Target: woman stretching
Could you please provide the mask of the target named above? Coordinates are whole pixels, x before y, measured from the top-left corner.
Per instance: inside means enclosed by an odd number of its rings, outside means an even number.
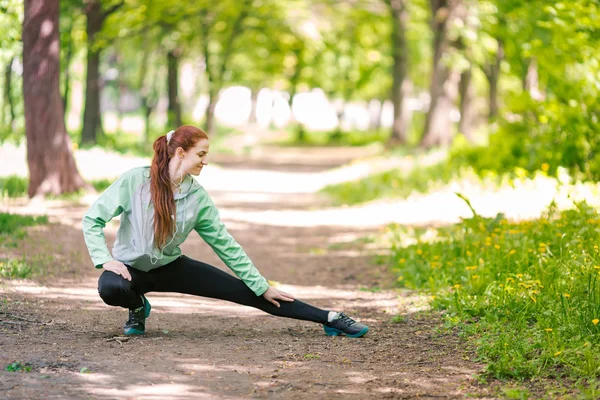
[[[234,240],[220,220],[218,211],[207,192],[191,175],[198,175],[207,164],[209,141],[206,132],[192,126],[183,126],[154,141],[154,155],[151,166],[135,168],[127,172],[103,192],[83,218],[82,228],[86,244],[95,267],[104,270],[99,279],[98,286],[99,295],[107,305],[129,308],[129,318],[123,327],[126,335],[145,334],[145,321],[152,307],[144,295],[149,292],[175,292],[225,300],[257,308],[273,315],[322,323],[327,336],[361,337],[368,332],[368,327],[341,313],[323,310],[298,300],[291,295],[271,286],[255,267],[240,245]],[[197,232],[239,279],[215,267],[182,255],[180,246],[193,229]],[[102,230],[110,220],[121,214],[120,224],[111,256]]]

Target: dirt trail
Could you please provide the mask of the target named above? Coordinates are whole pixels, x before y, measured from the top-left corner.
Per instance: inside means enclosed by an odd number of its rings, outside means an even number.
[[[299,298],[327,309],[342,310],[370,325],[371,333],[360,339],[325,337],[321,326],[311,323],[274,317],[235,304],[184,295],[149,293],[153,311],[147,322],[147,335],[120,342],[110,339],[121,334],[126,311],[104,305],[96,293],[97,272],[90,264],[78,223],[86,208],[70,205],[47,209],[55,223],[29,230],[28,240],[13,251],[48,267],[44,274],[31,281],[0,281],[0,398],[17,399],[40,398],[97,399],[231,399],[256,398],[315,399],[415,398],[494,398],[489,390],[476,384],[473,375],[483,367],[468,360],[473,358],[454,334],[440,333],[441,320],[438,315],[415,312],[424,304],[422,297],[388,288],[393,279],[384,266],[373,265],[373,251],[356,239],[379,229],[342,226],[286,226],[282,224],[260,224],[234,218],[245,211],[278,210],[308,210],[324,203],[310,193],[281,193],[239,192],[234,184],[211,192],[231,233],[242,245],[262,273]],[[252,167],[266,171],[288,173],[293,182],[294,172],[317,174],[332,166],[314,156],[312,168],[298,167],[302,162],[284,164],[253,159]],[[191,235],[182,250],[189,256],[226,268],[197,235]],[[31,366],[31,372],[6,372],[5,365],[17,361]],[[236,171],[242,161],[222,158],[220,169]],[[106,229],[108,243],[114,241],[115,223]],[[389,320],[398,313],[407,317],[404,322],[394,324]],[[376,287],[384,290],[363,290]]]

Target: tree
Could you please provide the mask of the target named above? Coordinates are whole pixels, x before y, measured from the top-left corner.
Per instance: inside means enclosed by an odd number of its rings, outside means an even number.
[[[46,0],[25,0],[24,5],[23,35],[23,87],[25,110],[25,119],[27,143],[27,155],[30,177],[28,192],[29,197],[51,193],[56,195],[66,192],[72,192],[84,187],[84,181],[78,172],[71,150],[71,143],[65,128],[61,96],[59,89],[59,6],[58,1]]]
[[[459,18],[458,14],[465,11],[461,0],[430,0],[432,13],[432,29],[434,33],[434,44],[433,71],[430,90],[430,104],[425,123],[424,133],[421,142],[421,146],[426,148],[438,145],[449,145],[452,137],[452,125],[450,117],[450,112],[456,101],[458,94],[458,85],[460,77],[460,73],[450,66],[446,58],[454,46],[450,32]]]
[[[229,67],[228,62],[233,53],[236,40],[244,32],[244,23],[253,5],[253,0],[243,0],[240,4],[236,2],[237,7],[233,8],[229,2],[221,2],[222,8],[218,9],[217,6],[206,7],[200,11],[200,26],[202,45],[208,88],[209,101],[205,115],[205,131],[210,134],[214,133],[214,114],[220,92],[224,85]],[[211,47],[211,43],[219,44]],[[217,48],[221,51],[212,50]]]
[[[85,12],[87,23],[86,27],[87,39],[87,60],[86,77],[85,104],[81,137],[81,144],[95,144],[97,140],[97,133],[103,131],[102,127],[100,105],[100,73],[99,69],[100,63],[101,47],[95,42],[97,34],[101,31],[104,23],[106,19],[125,4],[122,2],[114,4],[104,11],[101,0],[84,0],[85,4]]]
[[[409,15],[406,6],[406,0],[386,0],[392,16],[392,35],[393,69],[392,75],[393,77],[392,92],[391,96],[394,109],[393,116],[392,134],[390,140],[392,142],[398,144],[406,143],[407,139],[408,122],[408,111],[405,105],[405,101],[407,93],[408,83],[407,79],[408,75],[408,47],[406,37],[406,33]]]

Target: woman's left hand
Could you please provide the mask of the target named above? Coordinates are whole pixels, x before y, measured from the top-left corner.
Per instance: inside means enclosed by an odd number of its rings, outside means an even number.
[[[276,306],[280,308],[280,303],[275,300],[280,300],[288,302],[293,302],[295,297],[285,292],[279,290],[271,286],[267,290],[263,295],[264,298]]]

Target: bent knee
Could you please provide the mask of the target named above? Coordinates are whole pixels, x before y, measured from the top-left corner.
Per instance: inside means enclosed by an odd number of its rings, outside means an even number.
[[[104,271],[99,280],[98,285],[98,292],[101,298],[106,304],[116,306],[120,305],[121,301],[120,301],[124,294],[128,293],[131,289],[131,282],[125,279],[124,278],[109,271]]]

